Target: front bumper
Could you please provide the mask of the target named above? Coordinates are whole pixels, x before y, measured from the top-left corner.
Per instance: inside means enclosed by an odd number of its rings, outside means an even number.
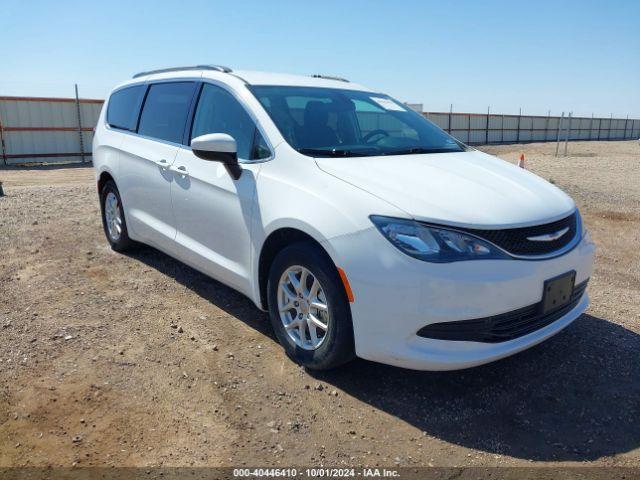
[[[498,343],[440,340],[419,337],[416,333],[424,326],[433,323],[482,318],[512,311],[541,301],[544,281],[572,270],[576,271],[576,285],[592,275],[594,246],[587,234],[572,251],[558,257],[541,261],[521,260],[483,260],[437,264],[420,261],[403,254],[392,245],[373,227],[353,235],[333,238],[326,245],[337,265],[345,270],[356,300],[351,305],[356,353],[359,357],[392,365],[419,370],[450,370],[466,368],[490,362],[514,354],[543,341],[564,328],[586,310],[589,302],[586,292],[572,310],[549,325],[521,337]]]

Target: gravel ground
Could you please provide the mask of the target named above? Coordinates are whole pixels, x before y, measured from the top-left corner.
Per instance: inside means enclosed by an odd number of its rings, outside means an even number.
[[[0,202],[0,466],[293,466],[453,466],[592,465],[640,466],[640,257],[636,252],[640,234],[640,148],[637,142],[571,142],[568,157],[554,158],[554,144],[513,145],[482,148],[513,162],[524,151],[528,168],[569,192],[580,206],[598,249],[596,270],[589,287],[592,303],[587,313],[555,338],[518,355],[483,367],[448,373],[414,372],[358,360],[339,370],[322,374],[305,371],[288,360],[276,342],[264,315],[245,297],[152,249],[144,247],[126,256],[111,252],[103,236],[92,172],[89,168],[0,169],[6,195]]]

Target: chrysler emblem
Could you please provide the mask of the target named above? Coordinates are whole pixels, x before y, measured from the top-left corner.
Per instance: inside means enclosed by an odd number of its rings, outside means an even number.
[[[559,231],[547,234],[539,235],[537,236],[527,237],[527,240],[531,241],[542,242],[548,242],[556,240],[561,237],[569,231],[569,227],[565,227]]]

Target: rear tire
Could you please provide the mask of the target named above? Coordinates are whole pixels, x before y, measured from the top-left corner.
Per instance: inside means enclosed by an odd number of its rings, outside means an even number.
[[[129,237],[124,212],[122,201],[118,190],[114,182],[110,180],[105,183],[100,193],[100,202],[104,232],[111,247],[115,251],[122,252],[132,247],[134,243]]]
[[[314,370],[328,370],[339,366],[355,358],[352,320],[349,304],[340,276],[327,254],[318,246],[310,242],[301,242],[286,247],[276,255],[269,272],[267,288],[269,315],[276,335],[288,356],[301,365]],[[304,285],[299,284],[304,275]],[[292,283],[290,274],[295,277]]]

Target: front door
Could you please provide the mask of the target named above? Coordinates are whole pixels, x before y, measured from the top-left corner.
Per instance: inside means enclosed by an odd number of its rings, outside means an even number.
[[[190,138],[210,133],[227,133],[237,141],[239,159],[242,164],[242,173],[238,181],[232,178],[223,164],[198,158],[187,148],[180,148],[173,166],[174,180],[171,185],[172,200],[177,226],[176,244],[181,259],[213,277],[245,293],[250,293],[251,245],[251,221],[254,210],[257,178],[261,164],[251,161],[267,158],[270,152],[252,119],[234,96],[222,87],[206,83],[202,87],[195,113]]]

